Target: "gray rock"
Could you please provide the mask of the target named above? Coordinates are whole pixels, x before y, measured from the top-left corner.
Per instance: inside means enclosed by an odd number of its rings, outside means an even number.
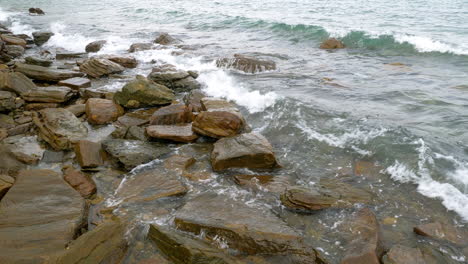
[[[276,70],[276,65],[275,61],[263,60],[252,57],[239,54],[234,54],[234,58],[221,58],[216,61],[216,65],[219,67],[230,68],[234,69],[248,73],[257,73],[267,71]]]
[[[18,160],[28,164],[34,164],[41,160],[45,151],[37,141],[37,136],[24,136],[21,135],[17,136],[9,137],[4,140],[4,144],[10,149],[10,151]]]
[[[125,70],[124,69],[121,65],[106,59],[100,58],[92,58],[87,60],[80,65],[80,70],[90,76],[95,77],[93,78],[98,78],[102,76],[107,75],[114,73],[119,73]]]
[[[152,49],[153,48],[153,44],[151,43],[135,43],[131,45],[128,51],[131,53],[139,51],[148,50]]]
[[[100,41],[95,41],[90,43],[85,47],[85,51],[88,52],[97,52],[101,50],[102,48],[107,42],[106,40],[98,40]]]
[[[55,33],[44,31],[40,31],[38,32],[33,32],[32,34],[34,39],[34,43],[39,46],[41,46],[49,40],[54,34]]]
[[[116,63],[126,68],[137,68],[135,67],[139,64],[138,63],[135,57],[129,56],[119,55],[121,56],[115,55],[105,55],[99,57],[104,58]]]
[[[36,65],[40,66],[47,67],[51,66],[54,60],[52,56],[50,54],[48,55],[43,54],[42,56],[36,55],[29,56],[25,58],[25,61],[27,64]]]
[[[16,109],[16,96],[14,93],[6,91],[0,91],[0,112],[11,111],[15,109]]]
[[[60,81],[58,84],[58,85],[62,86],[66,86],[71,88],[75,90],[79,90],[81,88],[86,88],[91,87],[91,82],[88,78],[76,77],[74,78],[72,78]]]
[[[193,142],[199,137],[195,134],[192,129],[192,124],[185,124],[183,125],[156,125],[148,126],[146,129],[148,136],[159,139],[170,140],[178,142],[188,143]]]
[[[3,90],[13,92],[19,95],[28,91],[36,88],[36,85],[27,77],[23,74],[18,72],[6,72],[0,71],[0,90]]]
[[[13,58],[17,58],[23,55],[25,51],[25,50],[22,46],[18,45],[6,45],[4,50],[7,54]]]
[[[80,72],[71,71],[65,70],[57,70],[45,67],[20,63],[17,62],[15,65],[16,66],[15,70],[22,73],[28,77],[36,80],[52,82],[56,82],[67,79],[75,77],[81,77],[85,75]]]
[[[89,55],[85,52],[72,52],[64,50],[58,50],[56,53],[56,58],[57,60],[72,59],[80,59],[85,58]]]
[[[169,33],[163,32],[165,33],[161,33],[153,42],[161,45],[169,45],[180,42],[180,41],[171,36]]]
[[[200,88],[201,87],[200,83],[193,78],[188,72],[180,70],[175,69],[175,67],[168,64],[153,68],[152,72],[148,75],[148,79],[149,79],[157,83],[165,86],[177,92],[185,92]]]
[[[27,92],[22,94],[22,97],[25,101],[32,102],[59,103],[67,102],[69,100],[76,94],[71,88],[64,86],[50,86],[48,87],[38,87]]]

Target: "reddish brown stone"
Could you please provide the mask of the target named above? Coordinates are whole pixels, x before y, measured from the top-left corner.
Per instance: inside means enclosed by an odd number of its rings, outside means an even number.
[[[196,162],[196,160],[192,157],[180,155],[173,155],[164,161],[164,166],[166,169],[175,170],[185,170]]]
[[[187,143],[195,141],[199,137],[192,130],[192,124],[187,124],[185,125],[155,125],[147,127],[146,130],[147,134],[151,137],[161,139],[172,140],[178,142],[182,142]]]
[[[193,118],[192,114],[189,108],[183,104],[176,104],[163,107],[154,112],[150,120],[150,125],[171,125],[188,123],[192,122]]]
[[[240,133],[244,127],[244,120],[238,115],[230,112],[222,111],[213,111],[211,112],[202,112],[198,115],[193,123],[193,129],[196,133],[207,136],[211,137],[216,138],[228,137],[236,135]]]
[[[86,103],[86,113],[89,123],[94,124],[105,124],[117,120],[118,117],[124,114],[124,110],[121,106],[116,104],[111,100],[96,98],[89,98]]]
[[[85,140],[79,140],[75,146],[75,153],[78,161],[81,167],[86,168],[90,168],[97,167],[103,164],[102,152],[100,143],[93,142]]]
[[[453,226],[449,224],[445,224],[438,222],[431,223],[425,224],[414,227],[414,232],[419,235],[428,237],[433,239],[444,240],[448,241],[452,243],[460,245],[464,245],[468,244],[467,238],[468,234],[464,234],[461,230],[459,231]]]
[[[340,49],[345,48],[345,45],[340,41],[334,38],[330,38],[326,40],[320,45],[321,50],[322,49]]]
[[[88,176],[80,171],[73,169],[75,168],[69,167],[64,167],[63,170],[64,176],[64,180],[78,192],[79,192],[82,197],[87,198],[96,193],[96,185],[92,179]]]

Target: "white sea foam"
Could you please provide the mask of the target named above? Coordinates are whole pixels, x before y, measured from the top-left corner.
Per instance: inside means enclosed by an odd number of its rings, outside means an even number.
[[[44,46],[47,47],[51,47],[62,48],[69,51],[76,52],[85,52],[85,46],[93,40],[82,35],[77,33],[73,34],[69,34],[66,30],[66,26],[57,22],[55,22],[50,24],[50,29],[54,34]]]
[[[0,21],[7,21],[8,19],[11,15],[11,13],[3,10],[4,9],[0,8]]]
[[[31,34],[35,31],[30,25],[22,24],[21,22],[17,21],[13,21],[10,27],[10,30],[15,34],[25,34],[31,36],[33,35]]]
[[[411,44],[420,52],[431,52],[452,53],[462,55],[468,55],[468,48],[459,47],[453,44],[444,43],[440,41],[431,39],[432,38],[422,36],[406,35],[396,35],[395,40],[400,43],[407,43]]]

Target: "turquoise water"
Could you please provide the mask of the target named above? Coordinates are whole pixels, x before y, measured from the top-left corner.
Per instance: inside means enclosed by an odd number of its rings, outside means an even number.
[[[124,1],[120,0],[82,1],[47,0],[37,1],[15,0],[0,0],[0,20],[7,21],[16,33],[30,33],[38,29],[53,30],[56,34],[45,47],[60,47],[75,51],[83,51],[86,44],[93,40],[106,39],[110,42],[101,53],[124,53],[131,43],[149,41],[160,31],[167,31],[197,48],[187,56],[173,57],[169,51],[150,51],[137,54],[139,60],[148,63],[153,59],[165,60],[182,68],[201,71],[200,79],[209,95],[227,97],[241,106],[250,124],[270,139],[285,167],[284,173],[292,176],[297,183],[306,185],[320,178],[333,174],[357,160],[368,160],[378,165],[390,181],[431,198],[445,206],[456,221],[468,221],[468,1],[402,1],[279,1],[275,0],[263,1]],[[274,60],[279,67],[278,71],[254,75],[247,75],[214,68],[212,60],[234,53],[246,53]],[[318,49],[320,42],[330,36],[342,39],[348,48],[343,50],[327,51]],[[25,11],[32,6],[43,8],[47,16],[29,16]],[[148,73],[150,68],[142,66],[133,73]],[[108,86],[110,90],[120,88],[122,84],[116,83]]]

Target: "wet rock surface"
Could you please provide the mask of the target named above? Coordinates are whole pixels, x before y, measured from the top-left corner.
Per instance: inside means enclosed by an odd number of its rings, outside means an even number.
[[[34,164],[41,160],[45,151],[45,150],[39,143],[36,136],[27,136],[17,135],[19,136],[14,136],[6,138],[3,142],[10,150],[10,151],[18,160],[28,164]]]
[[[100,41],[95,41],[90,43],[86,45],[85,50],[87,52],[97,52],[101,50],[102,48],[107,42],[106,40],[98,40]]]
[[[465,231],[459,231],[453,226],[449,224],[438,222],[434,222],[432,223],[425,224],[414,227],[414,232],[419,235],[435,239],[441,240],[445,240],[455,244],[462,245],[468,245],[468,241],[467,237],[468,233]]]
[[[234,54],[234,58],[222,58],[217,60],[216,63],[217,66],[220,67],[230,68],[245,72],[246,73],[255,73],[267,71],[276,70],[276,63],[272,61],[258,59],[256,58],[240,54]]]
[[[69,100],[76,94],[73,90],[68,87],[62,86],[51,86],[47,87],[39,87],[32,89],[27,92],[23,93],[21,97],[26,101],[31,102],[56,103],[61,103],[65,102]]]
[[[58,85],[62,86],[66,86],[71,88],[75,90],[77,90],[81,88],[86,88],[91,87],[91,82],[89,79],[80,77],[75,77],[69,79],[63,80],[58,83]]]
[[[392,247],[382,259],[383,264],[402,264],[406,263],[419,264],[426,264],[426,262],[421,252],[418,248],[414,248],[406,247],[401,245],[397,245]]]
[[[162,107],[154,112],[150,119],[150,125],[172,125],[190,123],[193,119],[193,115],[188,107],[183,104],[175,104],[163,107]]]
[[[28,77],[35,80],[51,82],[56,82],[67,79],[75,77],[81,77],[85,74],[78,72],[66,70],[60,70],[34,65],[24,64],[20,63],[16,63],[15,66],[16,66],[15,71],[22,73]]]
[[[0,70],[0,90],[8,91],[13,92],[20,95],[23,93],[27,92],[32,89],[36,88],[36,85],[27,77],[24,74],[16,72],[1,72]]]
[[[156,83],[163,85],[177,92],[185,92],[200,88],[201,86],[190,73],[182,70],[178,70],[173,66],[168,64],[153,68],[152,72],[148,76],[148,78]]]
[[[103,164],[103,158],[101,145],[102,144],[86,140],[81,140],[76,143],[74,149],[76,154],[77,160],[82,168],[92,168],[97,167]]]
[[[192,124],[187,124],[185,125],[154,125],[147,127],[146,131],[149,136],[153,138],[171,140],[173,141],[187,143],[195,141],[199,137],[192,131]]]
[[[98,125],[105,124],[111,122],[116,121],[118,117],[124,114],[124,110],[121,106],[116,104],[111,100],[96,98],[89,98],[86,103],[86,109],[85,109],[88,120],[89,123]]]
[[[119,73],[125,70],[124,69],[121,65],[120,65],[107,59],[99,58],[92,58],[88,60],[87,60],[80,65],[80,71],[81,71],[92,77],[97,78],[114,73]]]
[[[154,40],[154,44],[155,43],[162,45],[170,45],[175,43],[180,42],[180,41],[171,36],[169,33],[165,32],[163,33],[162,33]]]
[[[47,42],[54,34],[54,33],[46,31],[39,31],[37,32],[33,32],[32,35],[34,39],[34,43],[39,46],[41,46]]]
[[[193,129],[196,133],[214,138],[218,138],[234,136],[238,134],[243,130],[244,126],[244,121],[242,117],[239,117],[239,115],[224,111],[206,111],[198,114],[193,123]]]
[[[64,177],[63,177],[65,181],[79,193],[82,197],[87,198],[88,198],[95,193],[96,193],[96,185],[92,179],[87,175],[77,170],[70,166],[67,166],[63,168]]]
[[[345,48],[345,46],[341,41],[336,39],[337,38],[330,38],[326,40],[320,45],[321,50],[322,49],[340,49]]]

